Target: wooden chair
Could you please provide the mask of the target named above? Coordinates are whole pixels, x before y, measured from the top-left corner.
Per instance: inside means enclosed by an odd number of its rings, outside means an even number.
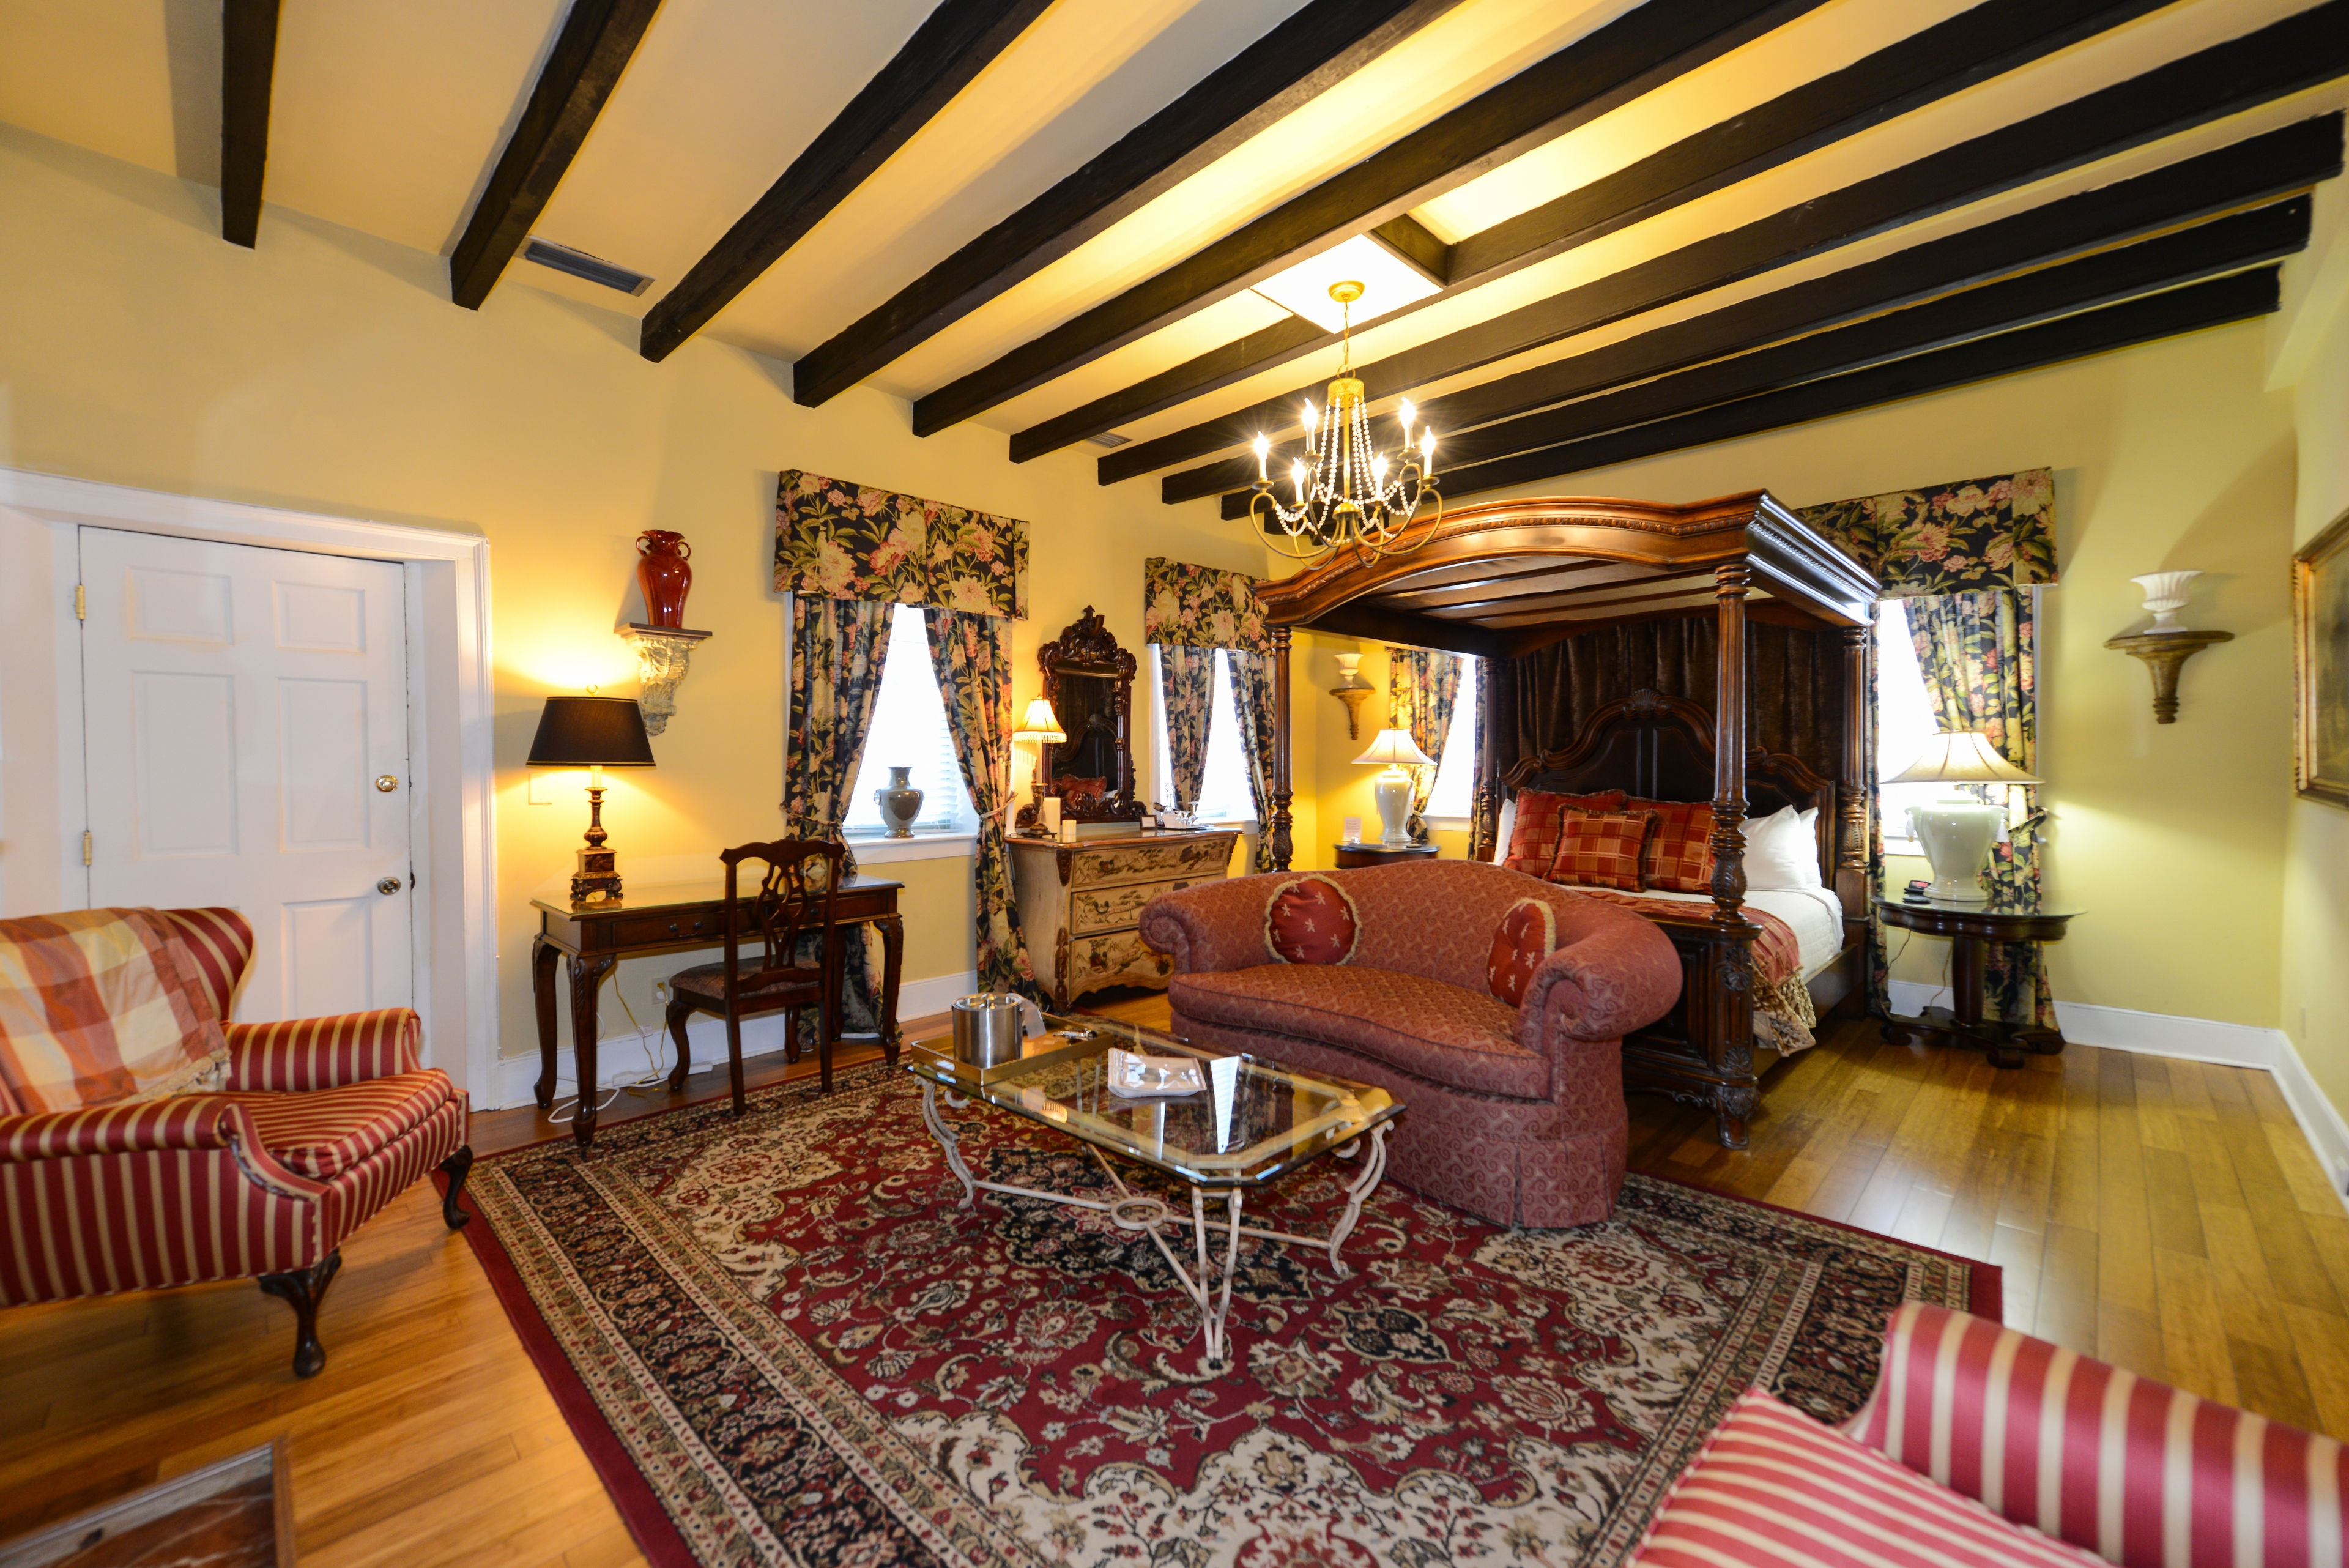
[[[790,839],[730,847],[719,855],[726,870],[725,958],[722,962],[693,966],[671,975],[667,1023],[678,1057],[668,1085],[680,1090],[690,1067],[687,1022],[696,1011],[719,1014],[726,1019],[733,1109],[738,1116],[746,1111],[740,1023],[744,1017],[786,1012],[786,1060],[798,1057],[798,1012],[812,1005],[819,1009],[819,1050],[822,1089],[831,1091],[833,1042],[839,1033],[839,998],[842,967],[833,932],[836,890],[843,874],[845,852],[840,845],[820,840]],[[746,934],[763,941],[763,953],[754,972],[742,973],[740,946]],[[756,888],[746,898],[738,886],[738,867],[748,859],[764,867]],[[799,938],[811,930],[818,936],[812,965],[796,960]]]

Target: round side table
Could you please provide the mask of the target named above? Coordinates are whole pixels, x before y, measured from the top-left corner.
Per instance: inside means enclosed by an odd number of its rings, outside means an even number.
[[[1371,841],[1354,844],[1340,843],[1334,846],[1336,868],[1345,868],[1388,864],[1417,859],[1433,859],[1440,853],[1434,845],[1415,845],[1388,847]]]
[[[1875,906],[1885,925],[1950,939],[1953,945],[1951,970],[1952,1008],[1929,1007],[1920,1016],[1889,1018],[1881,1028],[1886,1041],[1957,1046],[1986,1052],[1995,1066],[2021,1067],[2027,1054],[2054,1054],[2065,1045],[2059,1031],[2012,1024],[1982,1016],[1987,943],[2061,940],[2070,920],[2085,911],[2079,909],[2047,906],[2027,911],[2006,904],[1917,900],[1878,896]]]

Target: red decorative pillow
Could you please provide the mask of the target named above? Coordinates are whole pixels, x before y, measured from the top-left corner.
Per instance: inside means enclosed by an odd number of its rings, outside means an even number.
[[[1710,892],[1713,863],[1709,839],[1714,825],[1712,804],[1651,801],[1634,798],[1626,803],[1626,808],[1653,812],[1657,819],[1655,831],[1646,849],[1642,870],[1645,885],[1652,888],[1694,893]]]
[[[1517,900],[1506,911],[1495,933],[1487,968],[1488,989],[1493,996],[1513,1006],[1520,1006],[1535,971],[1557,946],[1556,912],[1547,902],[1527,897]]]
[[[1341,887],[1329,877],[1316,875],[1291,879],[1276,888],[1268,904],[1265,919],[1265,946],[1276,961],[1297,964],[1344,964],[1350,960],[1359,939],[1360,920],[1353,902]]]
[[[1653,812],[1641,811],[1612,815],[1568,814],[1549,881],[1638,891],[1641,887],[1641,854],[1656,818]]]
[[[1563,815],[1568,812],[1610,812],[1621,807],[1625,797],[1622,790],[1612,790],[1592,794],[1563,794],[1528,789],[1518,792],[1510,840],[1499,862],[1506,867],[1547,879],[1556,858]]]

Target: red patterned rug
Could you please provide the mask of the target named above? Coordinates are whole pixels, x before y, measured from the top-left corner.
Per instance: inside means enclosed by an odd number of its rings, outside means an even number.
[[[843,1075],[833,1096],[794,1086],[761,1093],[740,1122],[719,1101],[603,1127],[592,1155],[553,1142],[481,1162],[470,1188],[486,1221],[466,1229],[532,1353],[647,1555],[657,1564],[1132,1564],[1134,1568],[1518,1563],[1607,1568],[1623,1559],[1667,1484],[1735,1397],[1754,1383],[1830,1421],[1855,1410],[1874,1381],[1878,1334],[1897,1303],[1916,1297],[1997,1316],[1997,1270],[1750,1202],[1634,1176],[1611,1222],[1578,1231],[1510,1232],[1386,1184],[1365,1209],[1340,1282],[1318,1252],[1258,1242],[1240,1259],[1229,1369],[1204,1366],[1196,1316],[1151,1242],[1082,1210],[985,1193],[970,1211],[921,1121],[917,1085],[881,1064]],[[1073,1141],[976,1104],[949,1115],[977,1174],[1070,1192],[1108,1186]],[[1249,1205],[1257,1224],[1318,1233],[1350,1167],[1321,1161]]]

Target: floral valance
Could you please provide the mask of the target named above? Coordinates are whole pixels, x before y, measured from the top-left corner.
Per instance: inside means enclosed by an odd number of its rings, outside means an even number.
[[[2054,503],[2051,471],[2042,469],[1830,504],[1798,511],[1801,520],[1878,576],[1886,597],[1912,597],[2055,582],[2056,578]]]
[[[1024,618],[1028,530],[1020,521],[795,470],[784,470],[779,476],[774,579],[777,589],[818,597],[931,606],[990,616]]]
[[[1163,646],[1235,649],[1260,652],[1270,651],[1270,641],[1256,590],[1259,580],[1246,575],[1162,558],[1150,558],[1144,562],[1144,641]]]

